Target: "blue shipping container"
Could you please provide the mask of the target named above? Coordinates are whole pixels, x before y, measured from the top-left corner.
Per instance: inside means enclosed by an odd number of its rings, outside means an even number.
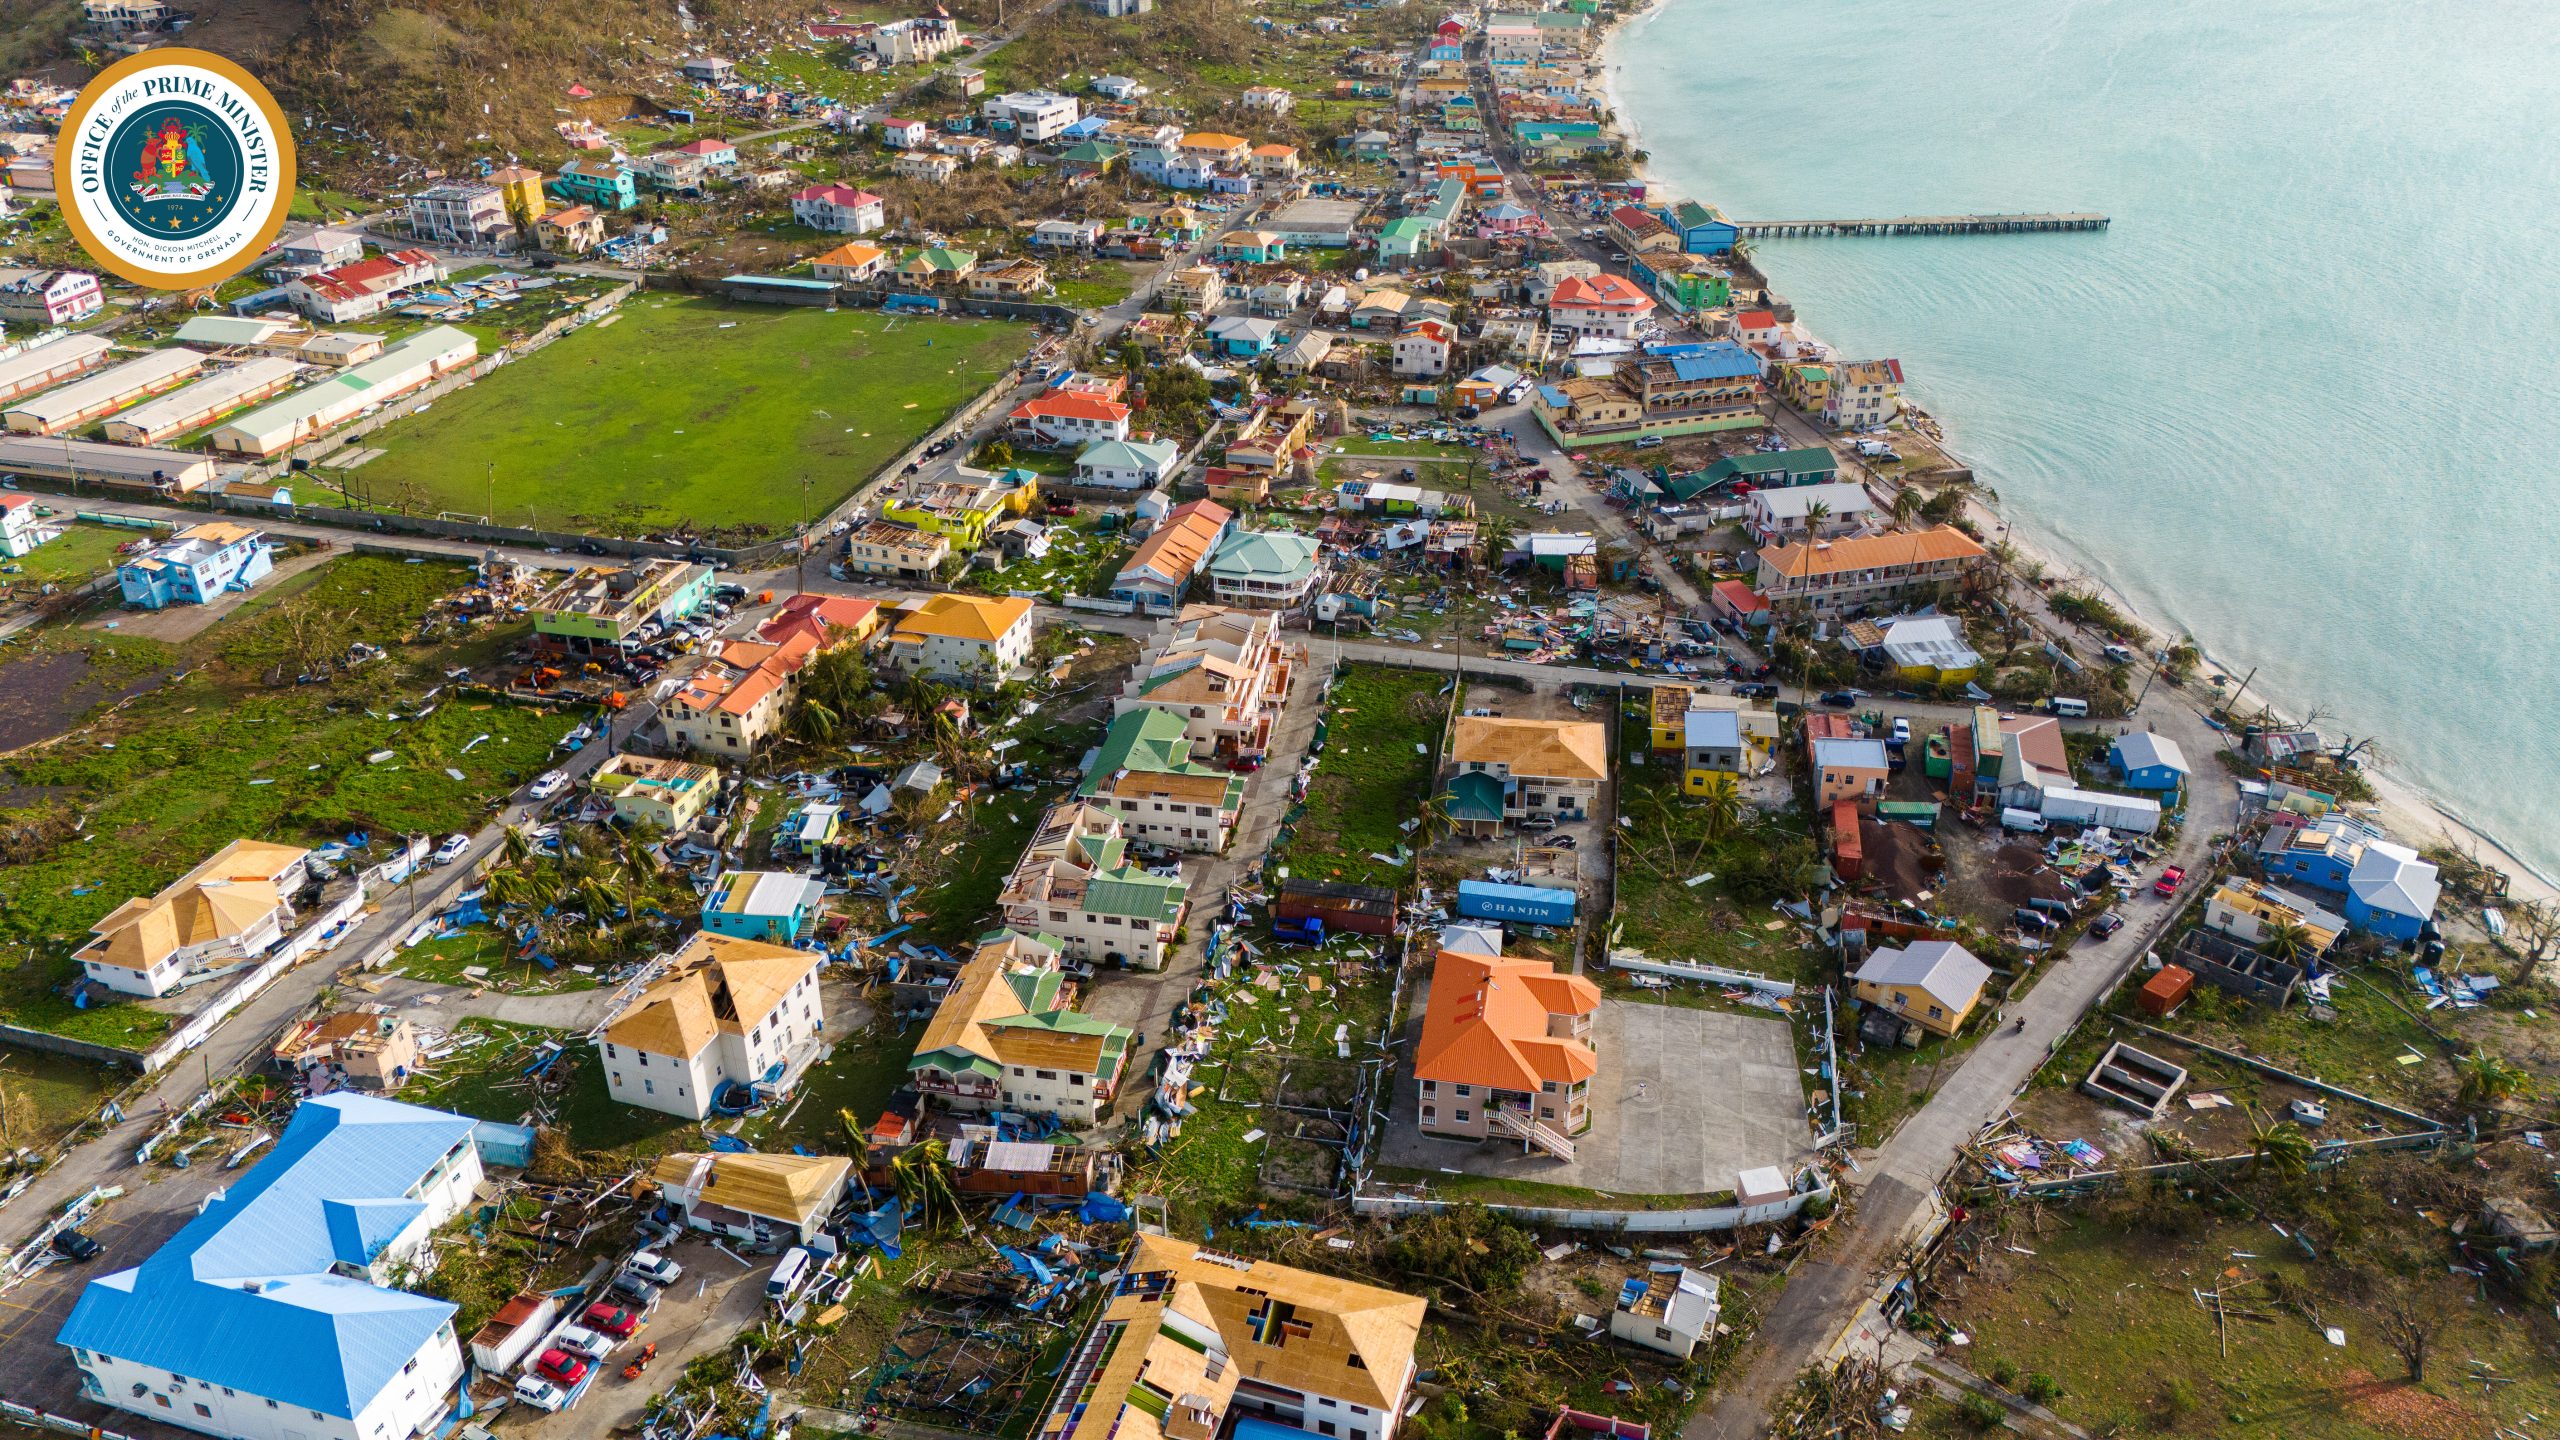
[[[1573,922],[1577,896],[1570,890],[1462,880],[1459,887],[1458,912],[1463,917],[1521,922],[1549,926],[1570,926]]]

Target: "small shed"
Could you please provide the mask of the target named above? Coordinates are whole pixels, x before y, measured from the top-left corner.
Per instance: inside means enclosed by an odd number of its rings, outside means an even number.
[[[1380,936],[1395,934],[1397,916],[1394,892],[1382,888],[1293,878],[1285,881],[1272,909],[1275,919],[1298,921],[1320,919],[1328,930]]]
[[[484,1373],[503,1374],[512,1370],[551,1329],[561,1313],[561,1301],[555,1296],[522,1291],[510,1299],[469,1339],[468,1348],[475,1363]]]
[[[2137,1006],[2145,1013],[2156,1017],[2170,1014],[2189,997],[2192,991],[2195,977],[2193,972],[2180,965],[2167,965],[2142,986],[2137,996]]]

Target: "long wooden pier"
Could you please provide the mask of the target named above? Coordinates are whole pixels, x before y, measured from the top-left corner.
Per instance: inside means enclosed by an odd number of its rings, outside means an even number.
[[[1740,235],[1749,238],[1795,238],[1828,236],[1996,234],[2104,230],[2111,222],[2107,215],[2091,212],[2061,212],[2053,213],[1929,216],[1856,219],[1751,221],[1734,222]]]

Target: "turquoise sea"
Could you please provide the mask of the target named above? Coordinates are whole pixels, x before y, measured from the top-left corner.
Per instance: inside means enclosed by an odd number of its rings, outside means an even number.
[[[1848,357],[1900,356],[1914,397],[1937,417],[2025,537],[2245,673],[2292,714],[2318,706],[2328,733],[2379,734],[2387,766],[2551,875],[2560,868],[2560,361],[2560,6],[2545,0],[2262,0],[1669,0],[1617,40],[1618,90],[1656,181],[1745,219],[2090,209],[2115,217],[2102,235],[1764,241],[1759,261],[1812,330]]]

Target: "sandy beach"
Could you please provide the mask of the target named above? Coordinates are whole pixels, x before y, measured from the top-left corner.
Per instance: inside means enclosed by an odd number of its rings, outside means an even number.
[[[2402,841],[2422,848],[2439,843],[2479,855],[2483,862],[2509,873],[2513,898],[2560,898],[2560,881],[2533,868],[2493,836],[2463,820],[2411,782],[2391,773],[2386,763],[2369,763],[2364,771],[2377,799],[2357,807]],[[2052,536],[2039,530],[2031,513],[2004,514],[1977,494],[1968,501],[1968,513],[1985,535],[1999,533],[2047,574],[2090,589],[2158,636],[2178,634],[2142,612],[2113,587],[2059,560]],[[1617,85],[1623,61],[1619,50],[1639,29],[1661,19],[1671,0],[1654,0],[1610,30],[1597,57],[1609,122],[1625,136],[1630,150],[1642,149],[1641,132]],[[1942,413],[1927,411],[1941,431],[1940,449],[1962,464],[1959,426]],[[2199,675],[2247,676],[2251,667],[2208,652],[2199,667]],[[2180,692],[2202,712],[2216,703],[2213,689],[2199,682],[2183,687]],[[2254,684],[2249,695],[2276,715],[2301,714]],[[1640,165],[1649,201],[1674,193]],[[1795,326],[1811,339],[1817,334],[1800,313]],[[1753,263],[1776,285],[1769,263],[1756,256]],[[1713,196],[1679,196],[1713,202]]]

